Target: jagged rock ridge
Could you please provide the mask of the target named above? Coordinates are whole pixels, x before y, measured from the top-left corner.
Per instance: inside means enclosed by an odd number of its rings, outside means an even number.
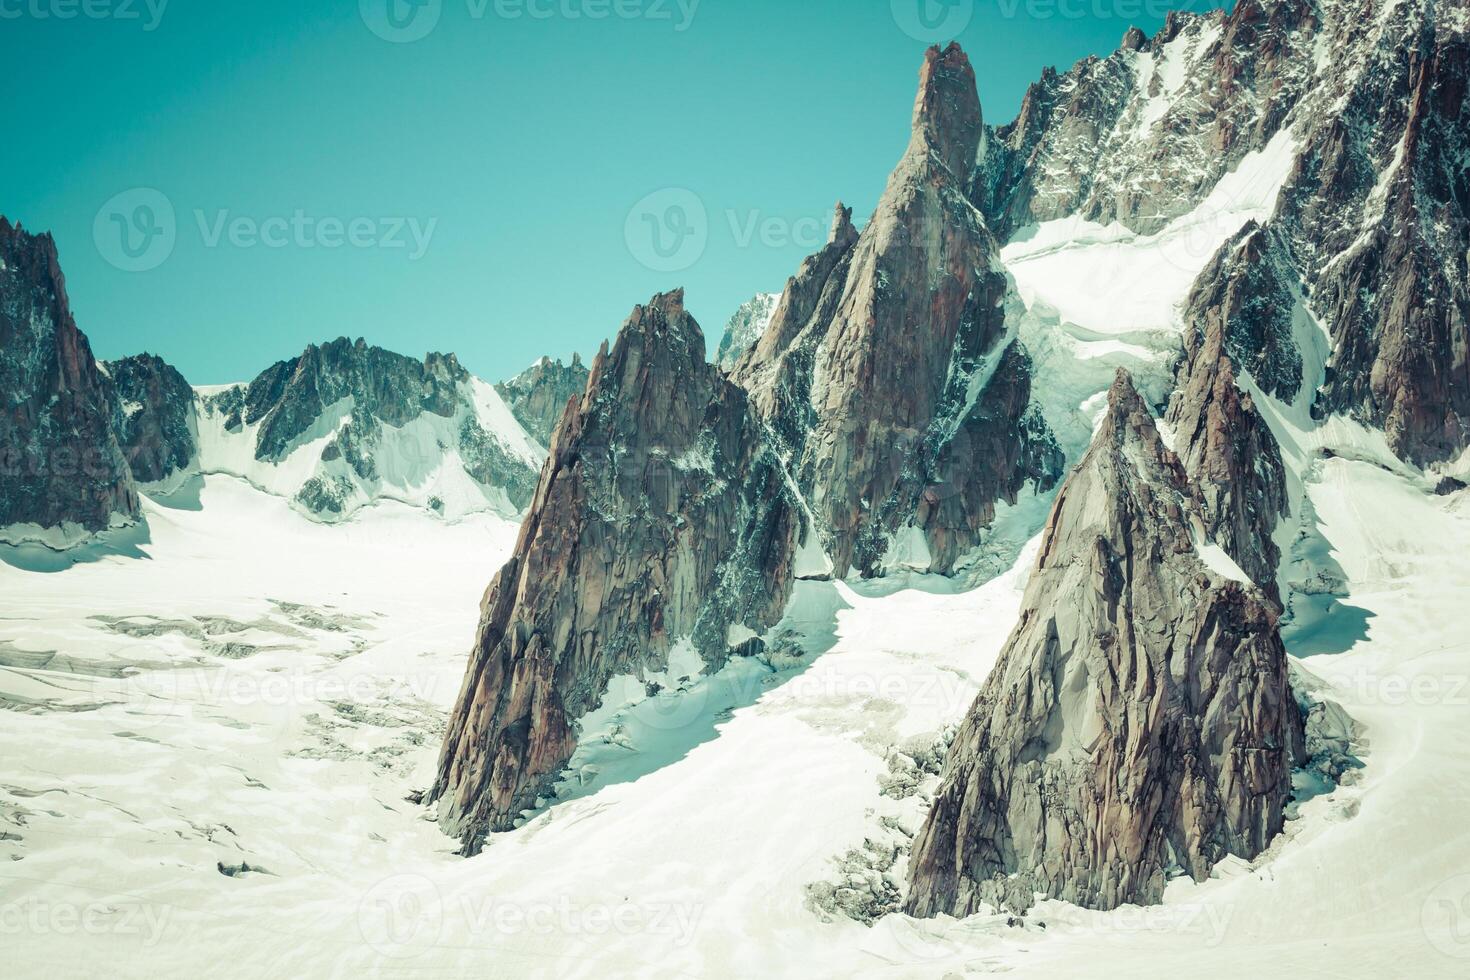
[[[496,385],[496,389],[523,427],[543,445],[549,445],[553,431],[564,415],[569,401],[584,392],[589,372],[578,354],[573,353],[570,364],[544,357],[514,378]]]
[[[704,336],[677,291],[635,308],[610,352],[605,345],[593,363],[586,391],[559,426],[514,555],[484,597],[480,634],[452,717],[430,799],[439,801],[440,824],[474,853],[487,832],[508,829],[552,784],[574,750],[578,720],[597,706],[613,676],[665,669],[674,645],[686,643],[711,670],[729,657],[732,625],[759,635],[778,621],[793,581],[791,559],[801,534],[800,518],[777,460],[769,452],[745,394],[705,359]]]
[[[277,363],[249,383],[206,393],[200,400],[200,428],[207,433],[202,467],[214,470],[213,447],[247,439],[254,462],[242,475],[271,491],[290,496],[298,507],[319,520],[340,520],[377,499],[397,499],[454,516],[488,508],[516,514],[531,501],[542,451],[526,434],[492,387],[471,376],[452,355],[430,353],[423,361],[343,338],[307,349],[300,357]],[[291,484],[280,465],[302,451],[317,454],[309,478]]]
[[[117,435],[135,478],[142,484],[162,485],[197,467],[198,442],[194,391],[180,372],[155,355],[143,354],[105,363],[104,369],[120,403],[120,423]]]
[[[1289,515],[1286,473],[1279,446],[1250,395],[1239,387],[1236,364],[1252,365],[1251,376],[1268,392],[1291,404],[1303,385],[1302,358],[1293,335],[1296,295],[1281,244],[1264,228],[1251,224],[1218,254],[1197,282],[1186,303],[1184,348],[1175,391],[1166,418],[1174,433],[1174,448],[1204,504],[1205,531],[1274,602],[1281,603],[1276,577],[1281,555],[1273,536],[1280,521]]]
[[[716,352],[715,362],[727,370],[731,370],[743,354],[757,343],[769,328],[782,294],[760,294],[755,296],[740,307],[727,323]]]
[[[5,401],[0,416],[0,527],[5,541],[40,541],[57,548],[72,545],[101,530],[142,520],[137,489],[117,437],[118,406],[84,336],[73,319],[55,244],[49,234],[32,235],[0,216],[0,397]]]
[[[1149,410],[1120,371],[1101,428],[1057,498],[1025,596],[1021,618],[953,745],[939,794],[912,851],[907,909],[915,915],[967,915],[985,904],[1025,911],[1035,892],[1094,908],[1158,902],[1173,867],[1202,880],[1218,860],[1230,854],[1251,858],[1263,851],[1282,826],[1293,758],[1301,756],[1304,735],[1272,604],[1262,592],[1223,573],[1201,554],[1202,507],[1176,457],[1165,448]]]
[[[1250,240],[1243,261],[1266,263],[1258,276],[1301,285],[1309,308],[1331,337],[1333,350],[1316,408],[1319,417],[1343,412],[1384,430],[1395,453],[1418,466],[1455,460],[1470,444],[1470,287],[1466,287],[1470,245],[1470,119],[1466,110],[1470,15],[1464,5],[1414,0],[1241,0],[1230,13],[1173,14],[1154,38],[1131,30],[1115,55],[1084,60],[1062,75],[1050,70],[1029,90],[1016,121],[989,132],[969,186],[971,197],[1004,241],[1031,224],[1073,216],[1149,234],[1190,213],[1208,225],[1230,217],[1237,193],[1215,194],[1219,180],[1253,154],[1285,154],[1289,172],[1271,213],[1269,235],[1287,248]],[[1266,352],[1273,373],[1255,374],[1262,365],[1235,348],[1231,356],[1267,391],[1281,398],[1296,369],[1281,349]]]
[[[881,573],[902,539],[908,561],[928,572],[950,573],[991,522],[997,500],[1013,502],[1026,482],[1048,490],[1058,476],[1062,460],[1046,423],[1030,403],[1030,358],[1015,337],[1019,307],[985,221],[966,198],[964,184],[974,166],[982,123],[973,70],[957,44],[927,51],[914,112],[911,141],[867,227],[858,235],[845,208],[839,203],[828,246],[807,260],[791,280],[762,339],[737,363],[732,376],[745,388],[775,434],[816,520],[835,575]]]

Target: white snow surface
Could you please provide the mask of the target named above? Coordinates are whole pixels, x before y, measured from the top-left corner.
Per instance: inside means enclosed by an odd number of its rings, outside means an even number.
[[[345,460],[322,461],[322,453],[350,419],[354,401],[349,397],[327,407],[311,429],[298,438],[282,461],[261,461],[254,456],[261,422],[231,432],[226,429],[226,415],[206,400],[234,386],[195,389],[204,398],[196,402],[199,452],[194,468],[201,474],[236,476],[269,493],[291,499],[314,477],[346,479],[353,487],[343,518],[380,501],[393,501],[427,509],[437,500],[440,515],[452,521],[484,510],[510,518],[518,512],[501,487],[483,485],[470,476],[460,455],[460,433],[466,419],[472,417],[509,455],[538,471],[547,453],[521,426],[493,386],[475,377],[460,385],[459,407],[453,416],[444,417],[425,411],[401,427],[381,423],[381,437],[370,447],[379,478],[368,482],[359,479]]]
[[[1287,630],[1288,645],[1364,728],[1362,779],[1309,802],[1268,854],[1252,865],[1228,861],[1207,883],[1174,882],[1163,907],[1095,913],[1048,901],[1022,929],[995,915],[918,922],[893,913],[869,927],[810,908],[808,885],[841,879],[836,862],[863,843],[917,830],[923,799],[880,794],[888,754],[905,739],[930,737],[963,717],[1013,626],[1035,541],[1008,570],[972,592],[924,575],[874,586],[802,581],[784,627],[798,631],[808,655],[781,668],[741,659],[709,678],[677,653],[663,679],[682,694],[617,694],[589,724],[560,799],[468,861],[406,795],[428,784],[444,716],[460,686],[481,591],[512,545],[516,527],[487,514],[450,527],[413,508],[383,503],[346,526],[322,527],[236,479],[208,477],[199,511],[146,506],[152,534],[141,559],[107,555],[53,575],[0,564],[0,742],[23,750],[0,754],[0,921],[9,976],[257,976],[710,977],[1179,976],[1281,975],[1463,977],[1470,954],[1463,904],[1470,893],[1470,681],[1463,598],[1470,588],[1470,507],[1460,498],[1434,498],[1409,476],[1340,455],[1310,468],[1305,482],[1326,551],[1344,576],[1333,609]]]

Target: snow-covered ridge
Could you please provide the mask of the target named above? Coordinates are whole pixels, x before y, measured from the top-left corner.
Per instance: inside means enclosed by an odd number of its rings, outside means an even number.
[[[390,500],[422,508],[453,520],[481,510],[512,518],[526,505],[545,452],[520,424],[492,385],[470,375],[449,359],[450,370],[437,380],[415,380],[418,363],[359,344],[354,348],[337,347],[333,356],[362,359],[368,354],[407,374],[401,392],[379,371],[371,382],[351,379],[334,384],[301,383],[309,395],[293,394],[294,379],[271,401],[267,373],[253,383],[195,389],[199,451],[194,466],[197,473],[235,476],[266,492],[289,499],[306,515],[327,522],[341,521],[374,502]],[[291,368],[300,376],[334,369],[351,376],[356,364],[322,366],[319,362],[330,347],[310,350]],[[319,409],[313,401],[326,389],[342,395]],[[393,392],[383,404],[383,388]],[[413,404],[422,389],[423,404]],[[282,437],[282,419],[290,425]],[[437,354],[424,362],[432,368]]]
[[[782,293],[759,293],[739,308],[726,325],[715,356],[715,362],[727,370],[731,369],[743,354],[758,342],[770,326]]]

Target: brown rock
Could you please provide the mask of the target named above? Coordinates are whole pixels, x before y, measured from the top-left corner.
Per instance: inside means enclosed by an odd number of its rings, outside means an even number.
[[[1034,892],[1098,909],[1160,901],[1169,869],[1178,866],[1199,881],[1224,856],[1255,857],[1281,828],[1293,758],[1302,752],[1303,730],[1272,605],[1260,591],[1213,573],[1194,550],[1198,505],[1178,460],[1162,445],[1153,418],[1122,371],[1100,431],[1056,501],[1027,590],[1020,622],[955,740],[937,798],[912,852],[907,910],[916,915],[968,915],[983,903],[1023,910]]]
[[[686,639],[713,670],[728,659],[731,624],[762,633],[779,619],[791,587],[791,560],[801,528],[777,460],[766,451],[744,393],[705,360],[704,338],[678,292],[659,295],[633,311],[610,352],[605,345],[592,365],[585,396],[568,404],[511,561],[499,573],[484,599],[480,635],[449,727],[431,800],[439,800],[441,825],[474,853],[487,832],[508,829],[550,786],[575,749],[578,720],[599,704],[611,677],[665,668],[673,644]]]

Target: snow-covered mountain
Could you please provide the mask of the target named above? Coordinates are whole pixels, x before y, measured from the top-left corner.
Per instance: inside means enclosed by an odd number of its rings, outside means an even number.
[[[544,446],[550,445],[552,434],[564,416],[570,399],[583,395],[589,374],[579,354],[573,354],[569,364],[544,356],[525,371],[511,379],[497,384],[496,389],[523,427]]]
[[[70,314],[58,257],[50,236],[32,236],[0,218],[0,362],[12,408],[0,417],[0,486],[0,541],[65,551],[107,531],[140,524],[139,491],[187,503],[203,475],[228,474],[290,501],[306,515],[325,522],[341,521],[377,501],[396,500],[454,519],[482,510],[513,518],[527,506],[546,450],[523,427],[494,387],[472,376],[451,355],[431,354],[421,361],[343,338],[275,364],[250,383],[194,389],[176,369],[154,354],[98,364]]]
[[[548,597],[605,596],[600,576],[542,560],[510,565],[486,601],[501,614],[486,621],[432,791],[442,822],[476,852],[486,830],[506,830],[544,805],[612,674],[664,675],[682,638],[701,672],[718,672],[732,650],[772,658],[789,624],[768,614],[791,598],[793,579],[965,571],[972,583],[1003,570],[1041,525],[1090,528],[1040,564],[1076,565],[1098,548],[1145,564],[1134,572],[1106,561],[1029,597],[1008,659],[977,702],[976,743],[952,755],[943,786],[952,808],[934,811],[911,883],[915,911],[972,913],[982,900],[1028,909],[985,887],[990,875],[1024,875],[1037,892],[1099,908],[1161,899],[1171,867],[1201,879],[1223,857],[1256,860],[1300,800],[1286,771],[1312,764],[1298,699],[1283,694],[1288,668],[1279,621],[1307,630],[1336,600],[1308,584],[1332,581],[1307,490],[1314,463],[1304,446],[1389,460],[1428,493],[1468,442],[1458,406],[1464,380],[1465,155],[1452,152],[1464,114],[1464,17],[1428,1],[1378,4],[1366,20],[1352,3],[1242,2],[1231,14],[1175,15],[1153,39],[1131,30],[1117,54],[1043,76],[1012,125],[984,127],[969,63],[957,46],[929,51],[920,79],[911,145],[861,236],[840,205],[830,241],[790,281],[759,340],[737,359],[731,374],[764,424],[739,443],[714,435],[716,483],[701,492],[723,511],[748,516],[746,473],[727,464],[758,446],[782,461],[788,476],[753,551],[701,559],[701,536],[686,545],[701,570],[723,558],[723,576],[685,578],[676,600],[657,577],[620,585],[667,632],[656,649]],[[1109,770],[1096,731],[1121,724],[1099,679],[1111,657],[1124,657],[1138,690],[1167,693],[1115,753],[1138,761],[1142,746],[1196,740],[1236,752],[1277,752],[1274,763],[1202,749],[1187,784],[1208,817],[1120,806],[1040,806],[976,822],[975,799],[1005,790],[1020,763],[1081,751],[1076,767],[1042,770],[1082,801]],[[619,441],[617,505],[588,504],[603,519],[657,496],[646,464],[678,447]],[[701,617],[682,613],[716,597],[734,567],[768,596],[726,625],[726,648],[710,648]],[[573,513],[531,512],[519,556],[553,545],[544,528],[578,523],[576,499],[544,482],[540,496]],[[1200,646],[1182,658],[1167,644],[1111,645],[1204,610]],[[1366,263],[1405,283],[1396,302],[1344,291],[1338,277]],[[1080,632],[1067,610],[1096,591],[1124,604]],[[1058,850],[1045,829],[1056,822],[1117,846]],[[1062,461],[1115,459],[1113,476],[1078,469],[1055,491]],[[1150,502],[1100,525],[1097,509],[1107,496]],[[550,695],[514,682],[562,662]],[[641,386],[603,393],[631,410],[652,404]],[[1165,683],[1182,674],[1208,689],[1232,685],[1224,701]],[[1056,630],[1075,645],[1067,677],[1057,674]],[[1138,794],[1178,781],[1153,769],[1139,771]],[[1175,608],[1179,583],[1199,576],[1205,593]],[[597,540],[627,541],[632,525],[618,518]],[[1244,649],[1256,665],[1237,678],[1229,664]],[[1056,707],[1027,715],[1015,707],[1028,698]],[[951,864],[962,845],[986,858]],[[1004,706],[987,736],[988,705]],[[591,632],[565,634],[568,616]]]
[[[732,369],[741,356],[761,339],[772,322],[781,294],[758,293],[750,300],[740,306],[728,322],[721,336],[715,356],[715,363],[727,370]]]
[[[470,375],[452,355],[430,354],[422,362],[345,338],[307,349],[301,356],[272,366],[249,384],[199,390],[197,398],[198,472],[230,474],[290,500],[310,516],[329,522],[344,519],[370,503],[388,499],[426,508],[451,519],[484,509],[512,517],[528,504],[545,451],[522,428],[493,386]]]
[[[56,577],[0,564],[0,739],[32,749],[0,757],[0,860],[20,869],[5,897],[47,909],[90,902],[103,923],[131,911],[147,930],[102,930],[71,947],[81,972],[132,963],[196,973],[233,965],[316,973],[497,972],[508,975],[1237,977],[1241,972],[1461,978],[1468,957],[1470,684],[1466,272],[1470,239],[1469,9],[1443,0],[1241,0],[1231,13],[1175,14],[1154,38],[1130,30],[1115,54],[1041,76],[1013,123],[985,125],[967,57],[955,46],[926,53],[908,148],[862,233],[839,205],[830,241],[800,265],[759,334],[729,369],[706,362],[703,332],[676,289],[637,307],[576,388],[548,361],[484,404],[447,357],[418,362],[340,341],[158,416],[179,382],[149,358],[106,368],[119,402],[58,426],[0,429],[42,442],[107,441],[94,416],[114,416],[119,450],[165,461],[164,490],[197,477],[202,509],[172,508],[148,485],[137,504],[156,532],[145,562],[101,561]],[[530,487],[519,535],[490,508],[448,527],[388,476],[417,445],[448,469],[471,416],[509,454],[543,424],[551,456]],[[55,948],[54,926],[6,936],[21,963]],[[341,487],[347,527],[321,521],[313,485]],[[34,381],[25,406],[56,404],[53,389]],[[177,469],[186,433],[198,452]]]

